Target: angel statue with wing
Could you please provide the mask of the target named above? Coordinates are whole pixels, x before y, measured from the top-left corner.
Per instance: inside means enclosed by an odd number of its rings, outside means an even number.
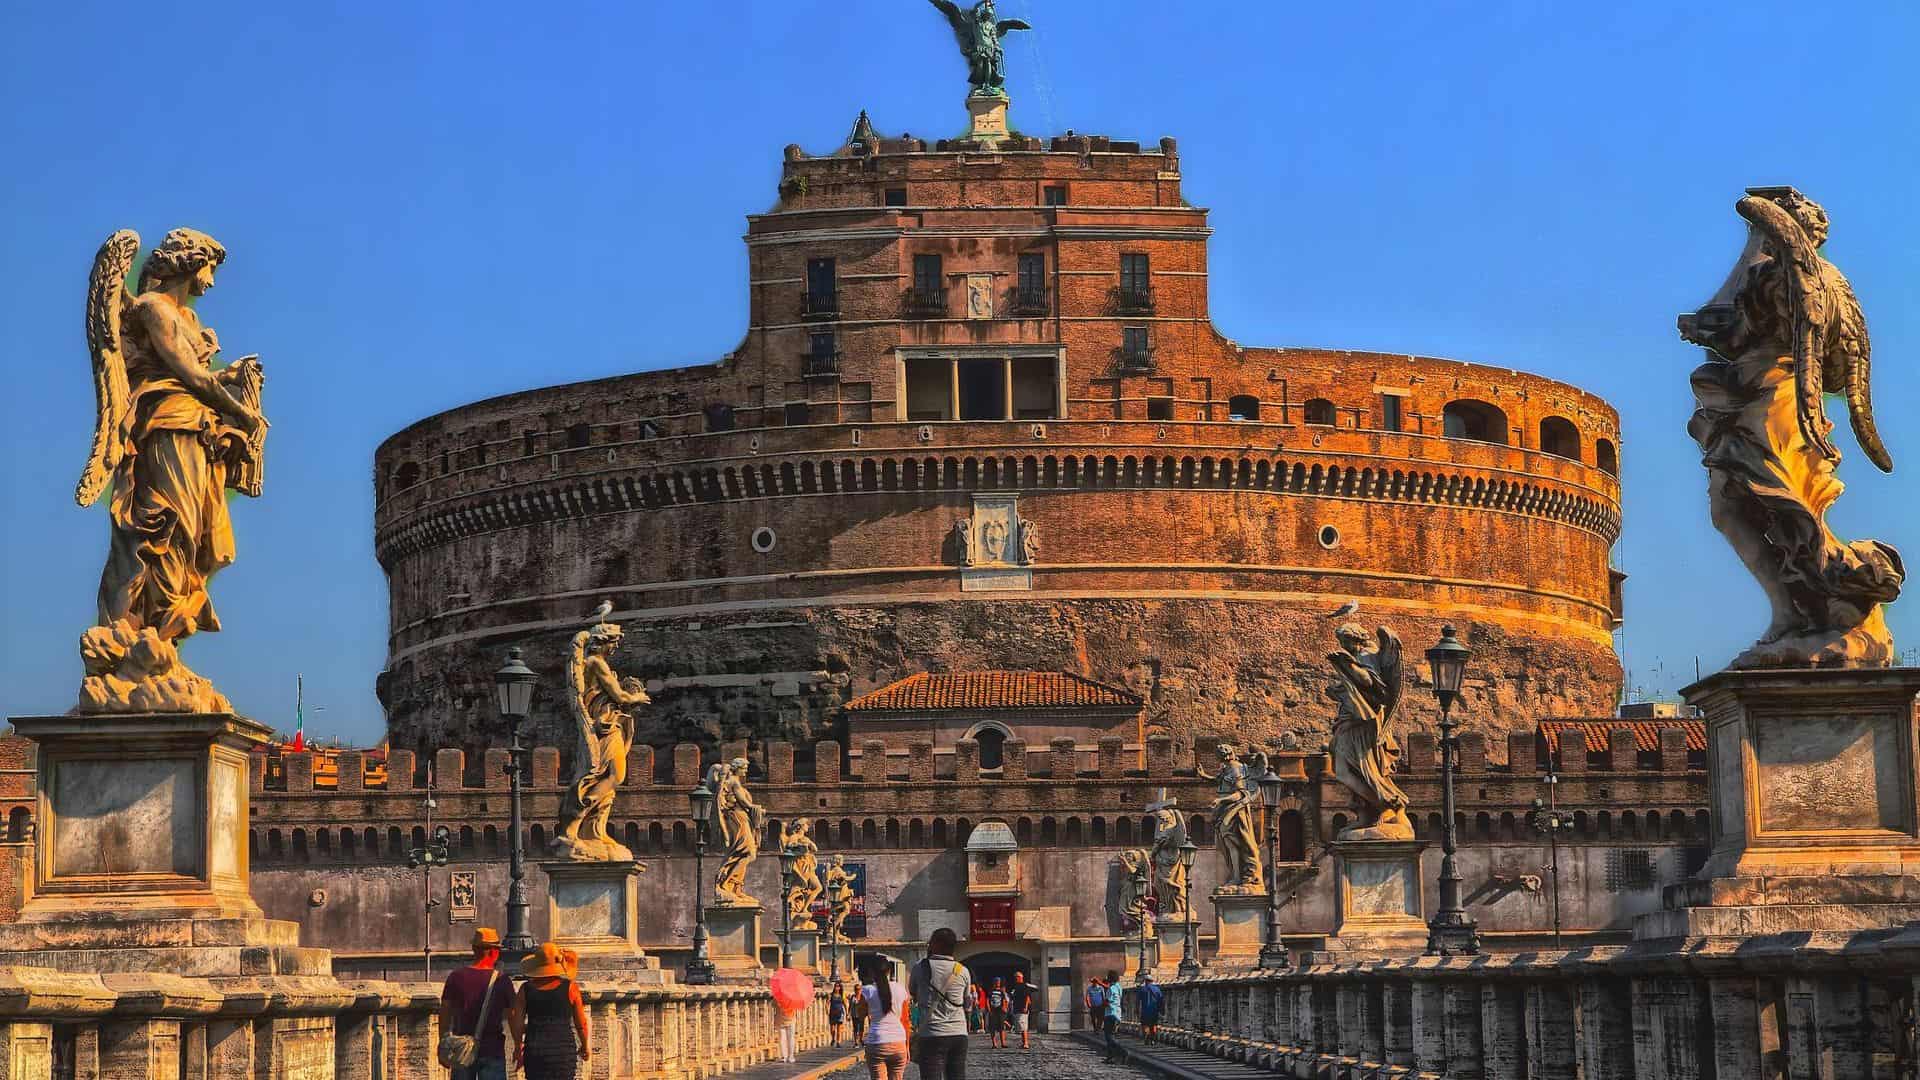
[[[818,871],[818,847],[811,835],[808,821],[803,818],[789,821],[781,825],[780,842],[782,852],[794,852],[793,884],[784,895],[792,930],[817,930],[812,907],[825,889]]]
[[[765,811],[752,800],[745,786],[748,764],[746,758],[736,758],[730,763],[716,763],[709,769],[707,785],[715,794],[715,819],[725,851],[715,878],[715,906],[760,907],[760,903],[745,891],[745,878],[753,859],[757,856],[760,837],[765,827]]]
[[[574,635],[567,657],[568,703],[580,739],[575,754],[577,774],[562,803],[562,821],[554,837],[553,849],[564,858],[586,862],[632,860],[632,851],[609,835],[607,824],[619,788],[626,781],[628,753],[635,737],[635,719],[625,708],[652,704],[649,696],[637,679],[616,677],[608,658],[622,646],[623,630],[617,623],[599,623]]]
[[[1222,863],[1221,884],[1214,892],[1228,894],[1263,892],[1261,852],[1255,811],[1260,805],[1257,777],[1239,757],[1238,751],[1232,744],[1222,743],[1216,748],[1221,766],[1219,773],[1210,775],[1196,767],[1196,776],[1216,782],[1216,796],[1211,807],[1210,825]]]
[[[1892,472],[1892,460],[1874,425],[1869,385],[1870,346],[1862,311],[1845,276],[1820,254],[1830,223],[1824,209],[1791,187],[1751,187],[1734,208],[1750,224],[1747,244],[1725,283],[1704,308],[1678,319],[1681,338],[1708,349],[1708,358],[1689,378],[1697,407],[1688,424],[1708,472],[1710,517],[1763,588],[1771,607],[1771,622],[1757,642],[1733,660],[1731,667],[1885,667],[1896,654],[1881,606],[1897,598],[1905,575],[1900,554],[1877,540],[1843,541],[1828,528],[1824,516],[1844,489],[1834,473],[1841,456],[1830,440],[1823,395],[1843,394],[1859,448],[1880,470]]]
[[[929,0],[947,18],[969,67],[969,80],[973,94],[1005,97],[1004,54],[1000,39],[1009,31],[1031,29],[1030,25],[1019,19],[997,20],[993,0],[981,0],[964,10],[951,0]]]
[[[1335,631],[1340,650],[1327,656],[1338,678],[1327,692],[1339,704],[1330,739],[1335,777],[1353,791],[1375,816],[1372,824],[1343,829],[1339,840],[1411,840],[1415,834],[1406,810],[1409,801],[1390,777],[1400,749],[1390,726],[1403,686],[1401,641],[1385,626],[1376,628],[1374,647],[1368,648],[1369,635],[1359,626],[1348,622]]]
[[[97,625],[82,635],[81,652],[86,674],[74,712],[229,712],[232,706],[210,683],[178,662],[177,643],[197,632],[221,629],[208,593],[209,579],[235,559],[235,543],[226,500],[228,489],[257,497],[261,491],[266,422],[259,409],[263,372],[255,355],[215,368],[220,343],[191,305],[213,285],[226,249],[205,233],[183,228],[170,231],[148,257],[130,293],[126,281],[141,246],[137,233],[124,229],[110,236],[95,256],[89,282],[86,323],[97,401],[96,425],[88,459],[75,492],[76,503],[88,507],[109,491],[110,547],[99,588]]]

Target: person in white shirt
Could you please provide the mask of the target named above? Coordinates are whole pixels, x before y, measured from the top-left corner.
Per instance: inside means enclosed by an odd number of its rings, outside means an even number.
[[[864,1041],[865,1056],[871,1080],[903,1080],[910,1057],[908,1046],[909,1033],[906,1018],[908,995],[906,988],[892,978],[890,963],[883,956],[865,957],[860,968],[861,996],[869,1011],[869,1021]]]

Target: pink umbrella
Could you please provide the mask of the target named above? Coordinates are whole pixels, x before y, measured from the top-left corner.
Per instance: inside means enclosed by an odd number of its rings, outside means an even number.
[[[815,998],[815,987],[812,978],[801,970],[790,968],[780,968],[771,975],[770,986],[775,1003],[784,1016],[792,1016],[802,1012]]]

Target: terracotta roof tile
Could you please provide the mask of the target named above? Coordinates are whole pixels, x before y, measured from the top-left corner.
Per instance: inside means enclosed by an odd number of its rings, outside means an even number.
[[[1546,736],[1550,750],[1558,753],[1560,736],[1579,732],[1584,737],[1587,750],[1591,752],[1606,752],[1610,747],[1610,730],[1621,727],[1633,732],[1636,749],[1642,751],[1657,751],[1659,747],[1659,731],[1664,728],[1679,728],[1685,732],[1687,750],[1703,752],[1707,749],[1704,721],[1697,719],[1675,717],[1651,719],[1553,720],[1540,722],[1539,729]]]
[[[918,673],[856,698],[844,706],[849,712],[879,711],[1112,707],[1139,708],[1143,700],[1126,690],[1066,672],[980,671],[961,673]]]

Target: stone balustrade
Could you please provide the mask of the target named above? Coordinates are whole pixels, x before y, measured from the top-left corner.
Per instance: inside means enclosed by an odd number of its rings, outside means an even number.
[[[437,1064],[439,987],[435,984],[336,980],[327,977],[187,978],[162,974],[86,975],[23,967],[0,967],[0,1077],[189,1077],[207,1080],[331,1080],[444,1078],[448,1073]],[[591,977],[581,985],[591,1018],[594,1065],[584,1075],[599,1078],[645,1077],[654,1080],[705,1080],[767,1061],[777,1055],[776,1013],[770,993],[762,987],[715,987],[595,985]],[[804,1051],[827,1041],[823,997],[798,1018],[798,1045]]]
[[[1294,1077],[1507,1080],[1580,1076],[1588,1080],[1682,1080],[1774,1077],[1890,1078],[1920,1075],[1914,1005],[1920,968],[1920,924],[1903,930],[1847,935],[1793,935],[1791,939],[1749,939],[1720,948],[1687,949],[1660,942],[1559,952],[1395,959],[1301,966],[1282,972],[1211,976],[1166,984],[1160,1041]],[[1123,1030],[1138,1031],[1136,992],[1127,991]]]

